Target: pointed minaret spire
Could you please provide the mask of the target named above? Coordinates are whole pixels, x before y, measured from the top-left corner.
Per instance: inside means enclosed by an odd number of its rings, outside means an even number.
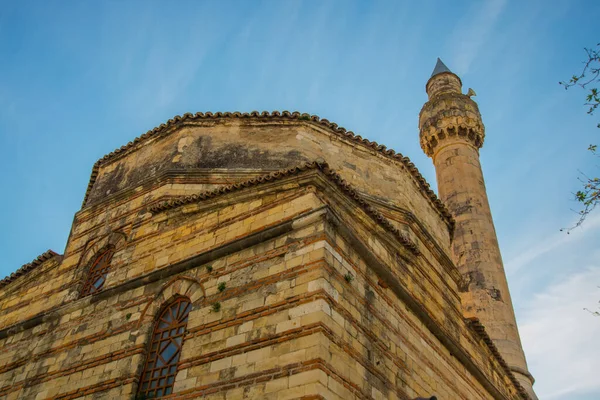
[[[453,73],[450,70],[443,62],[440,58],[437,58],[437,62],[435,67],[431,75],[431,77],[444,72],[448,72]]]
[[[462,83],[461,79],[444,64],[440,58],[437,58],[437,62],[431,76],[426,85],[426,91],[431,99],[439,95],[447,93],[461,93]]]

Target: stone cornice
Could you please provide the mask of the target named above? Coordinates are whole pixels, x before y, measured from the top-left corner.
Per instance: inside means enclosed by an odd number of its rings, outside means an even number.
[[[448,126],[430,131],[429,134],[423,134],[421,137],[420,143],[423,150],[427,156],[432,157],[437,151],[439,147],[445,142],[450,142],[451,140],[456,138],[461,139],[471,144],[477,149],[481,148],[483,146],[484,134],[480,133],[481,131],[472,128],[464,124],[459,124],[452,126]]]
[[[326,128],[334,134],[374,150],[385,156],[401,162],[414,178],[414,182],[423,194],[431,203],[445,221],[450,225],[454,223],[451,215],[443,204],[432,190],[429,185],[409,158],[385,146],[364,138],[334,123],[315,115],[303,114],[296,112],[283,111],[263,112],[254,111],[250,113],[231,112],[203,113],[187,113],[182,116],[177,116],[156,127],[123,146],[104,156],[94,164],[84,198],[82,207],[85,207],[89,195],[98,175],[100,166],[110,162],[134,150],[141,145],[152,138],[156,138],[169,134],[187,122],[206,120],[229,119],[242,119],[259,121],[268,120],[292,120],[318,125]]]
[[[508,365],[498,350],[493,341],[489,336],[485,329],[484,325],[482,325],[478,318],[474,317],[466,318],[465,320],[470,328],[473,329],[484,342],[497,359],[508,376],[517,389],[520,395],[524,399],[530,399],[530,396],[518,381],[514,375],[512,369]],[[533,384],[533,378],[528,371],[518,371],[527,376],[531,379]]]
[[[482,147],[485,139],[485,130],[477,104],[467,96],[460,93],[445,93],[433,98],[424,105],[419,115],[420,137],[420,143],[423,151],[431,158],[441,143],[457,139],[461,139],[469,143],[478,149]]]
[[[413,213],[388,203],[382,201],[372,196],[366,195],[361,193],[361,196],[370,203],[381,206],[383,208],[397,213],[401,213],[406,220],[408,224],[423,243],[430,248],[429,249],[432,253],[458,285],[461,281],[462,277],[450,257],[442,247],[438,243],[435,238],[431,235],[425,226],[417,219]]]
[[[317,170],[321,172],[332,182],[346,195],[359,205],[364,212],[372,218],[380,225],[395,236],[399,241],[415,255],[420,254],[417,245],[410,240],[402,233],[385,217],[360,196],[357,191],[337,174],[334,170],[330,169],[326,162],[316,162],[306,163],[296,167],[268,174],[242,182],[226,186],[222,186],[217,189],[201,193],[168,200],[150,207],[149,211],[153,213],[157,213],[182,206],[188,204],[198,202],[250,187],[296,175],[309,170]]]

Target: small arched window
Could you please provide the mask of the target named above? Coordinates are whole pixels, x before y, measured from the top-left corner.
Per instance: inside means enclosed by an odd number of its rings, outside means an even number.
[[[81,297],[86,296],[100,291],[104,285],[108,272],[109,272],[111,260],[114,253],[114,248],[108,248],[99,253],[99,254],[94,260],[89,270],[81,292]]]
[[[139,394],[144,395],[149,398],[157,398],[172,393],[179,360],[183,343],[183,339],[191,306],[189,299],[182,297],[176,299],[161,312],[154,326],[149,352],[143,372],[139,387]]]

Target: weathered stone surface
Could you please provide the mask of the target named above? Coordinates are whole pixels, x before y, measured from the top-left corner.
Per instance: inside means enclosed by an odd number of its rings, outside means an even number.
[[[84,207],[76,214],[64,256],[41,257],[38,264],[0,287],[0,399],[96,399],[135,398],[157,316],[170,300],[182,295],[192,302],[171,399],[407,399],[436,395],[440,399],[513,399],[528,398],[480,324],[463,318],[461,276],[451,259],[453,222],[405,163],[357,139],[345,138],[313,120],[254,117],[244,119],[219,118],[176,125],[167,133],[142,139],[96,165]],[[81,297],[80,291],[98,253],[109,247],[115,250],[104,286],[94,295]]]

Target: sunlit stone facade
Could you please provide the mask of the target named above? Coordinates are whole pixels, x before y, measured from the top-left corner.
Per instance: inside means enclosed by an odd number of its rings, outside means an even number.
[[[413,399],[419,397],[445,399],[527,399],[534,396],[517,332],[505,278],[500,268],[492,274],[489,259],[501,262],[480,169],[475,134],[483,140],[483,129],[462,135],[460,129],[482,123],[475,103],[461,93],[454,73],[437,73],[428,84],[431,99],[421,115],[421,141],[437,167],[442,204],[408,158],[316,117],[296,113],[196,114],[173,119],[96,162],[81,210],[76,213],[64,254],[48,252],[0,282],[0,399],[141,399],[156,397],[182,399]],[[431,94],[439,79],[447,79],[454,85],[456,104]],[[463,105],[474,115],[471,122],[456,122],[456,140],[438,136],[440,129],[460,120]],[[469,206],[476,218],[467,218],[452,198],[475,199]],[[501,321],[486,319],[486,309],[495,307],[500,300]],[[480,270],[485,280],[466,282]],[[459,103],[459,111],[443,112]],[[486,282],[492,282],[498,292],[490,291]],[[478,246],[483,251],[462,255]],[[484,311],[473,311],[479,300]]]

